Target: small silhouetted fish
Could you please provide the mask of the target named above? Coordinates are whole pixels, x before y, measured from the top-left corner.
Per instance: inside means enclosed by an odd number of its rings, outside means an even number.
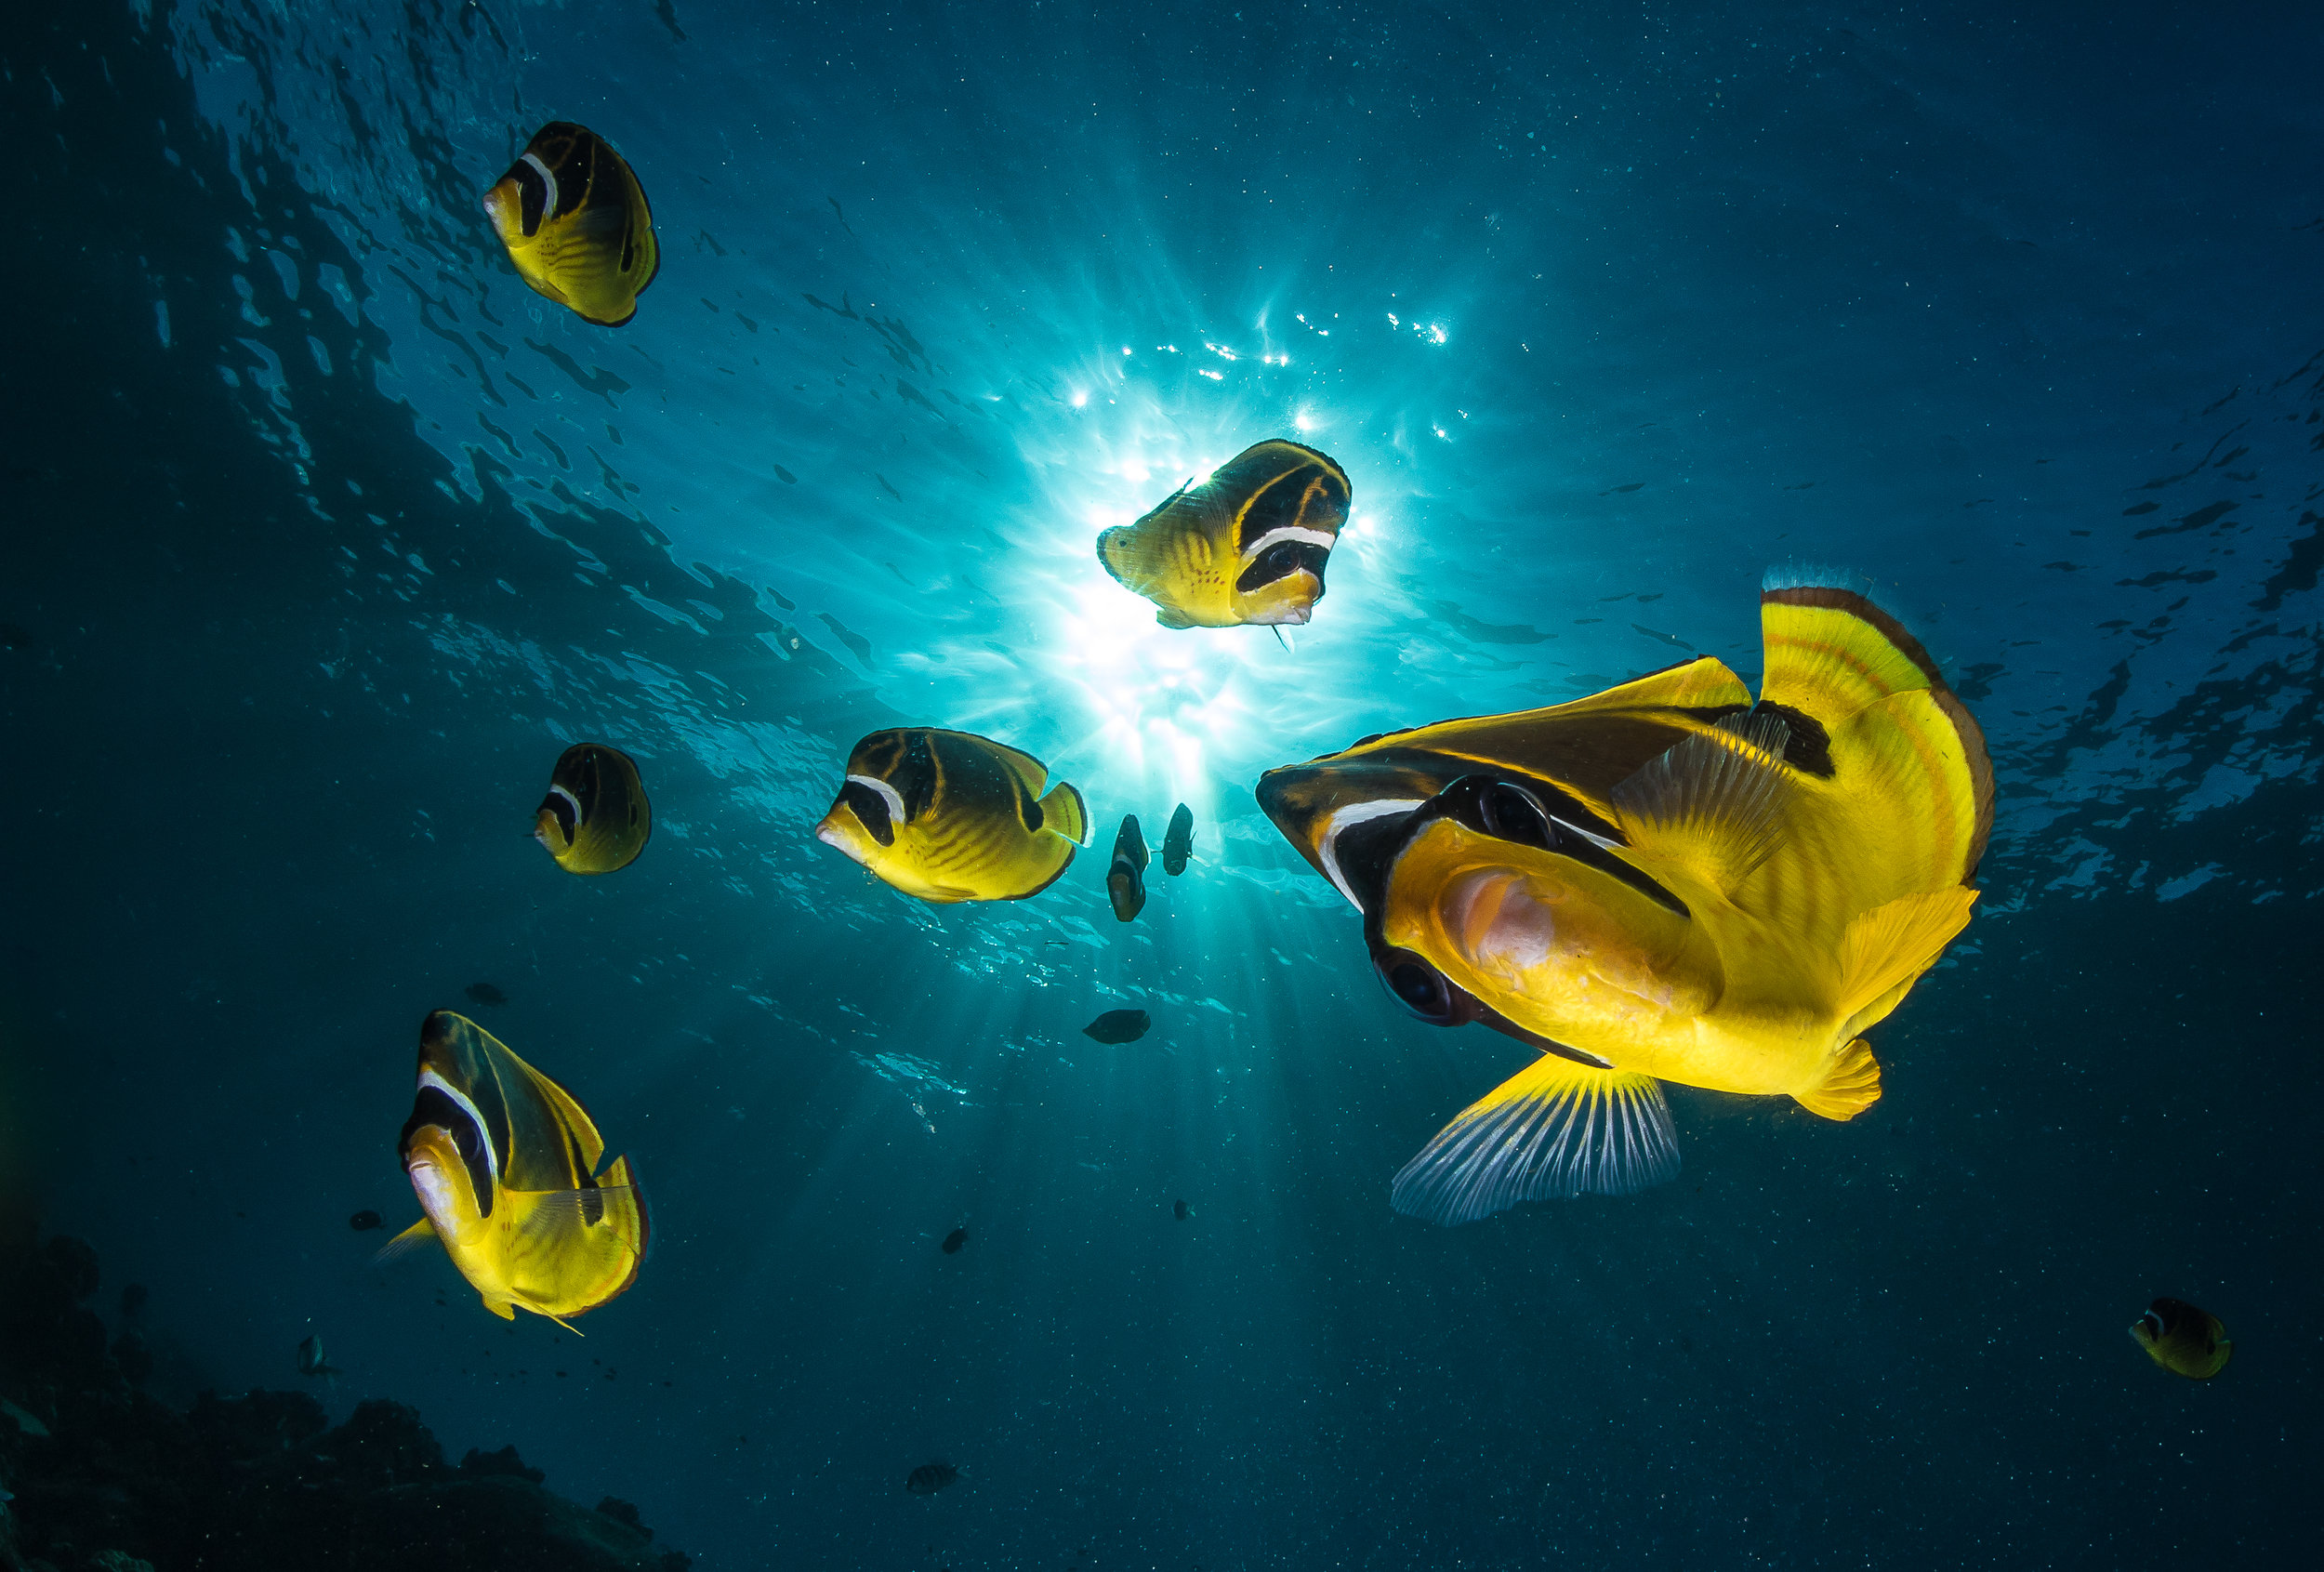
[[[1174,877],[1182,874],[1191,857],[1193,817],[1191,809],[1182,802],[1177,805],[1167,828],[1163,850],[1163,861],[1166,873]]]
[[[469,985],[465,990],[466,997],[476,1004],[495,1007],[508,1003],[508,997],[495,985],[488,982],[479,982]]]
[[[319,1334],[311,1334],[299,1343],[297,1353],[297,1369],[302,1376],[327,1380],[340,1373],[339,1369],[326,1363],[323,1343]]]
[[[1144,1010],[1116,1010],[1103,1013],[1083,1029],[1086,1035],[1102,1043],[1116,1045],[1136,1041],[1151,1029],[1151,1016]]]
[[[964,1246],[969,1235],[968,1231],[965,1227],[958,1227],[946,1235],[941,1246],[943,1252],[948,1255],[957,1253]]]
[[[348,1222],[351,1229],[358,1232],[376,1230],[383,1226],[383,1219],[376,1210],[363,1209],[353,1212]]]
[[[120,1311],[125,1317],[135,1317],[142,1312],[148,1301],[148,1290],[142,1284],[131,1283],[125,1286],[120,1295]]]
[[[1174,1216],[1177,1221],[1183,1222],[1189,1220],[1193,1214],[1192,1209],[1184,1199],[1181,1198],[1174,1202]]]
[[[953,1466],[941,1460],[924,1464],[913,1470],[907,1477],[906,1487],[910,1493],[926,1496],[932,1495],[955,1483],[958,1477],[958,1471]]]
[[[1117,920],[1128,923],[1142,910],[1145,898],[1142,876],[1150,856],[1135,814],[1126,814],[1121,822],[1106,882],[1111,905]]]

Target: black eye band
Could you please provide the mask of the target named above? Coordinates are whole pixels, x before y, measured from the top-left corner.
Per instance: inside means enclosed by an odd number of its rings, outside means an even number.
[[[876,841],[883,847],[893,846],[894,829],[889,806],[881,795],[860,782],[849,781],[842,786],[837,801],[848,807]]]
[[[539,170],[522,159],[508,169],[504,178],[515,180],[519,186],[522,232],[528,237],[535,236],[546,213],[548,198],[548,186]]]
[[[552,791],[543,801],[540,807],[554,816],[565,839],[569,842],[577,838],[577,820],[572,800],[561,794]]]
[[[450,1136],[467,1169],[481,1214],[491,1215],[494,1196],[491,1165],[484,1134],[472,1116],[439,1086],[422,1086],[416,1094],[414,1109],[398,1139],[399,1155],[407,1158],[413,1135],[428,1126],[443,1129]]]
[[[1459,777],[1413,814],[1409,832],[1416,830],[1433,817],[1448,817],[1475,832],[1499,839],[1545,850],[1584,865],[1624,883],[1680,917],[1692,916],[1685,905],[1667,888],[1553,814],[1531,790],[1511,782],[1481,774]]]
[[[1288,576],[1303,567],[1313,574],[1321,588],[1329,548],[1310,542],[1285,540],[1267,548],[1237,578],[1235,588],[1238,592],[1248,593]]]

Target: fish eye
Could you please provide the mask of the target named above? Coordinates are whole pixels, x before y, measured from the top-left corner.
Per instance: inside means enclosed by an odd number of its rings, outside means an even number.
[[[875,840],[884,848],[894,844],[894,828],[888,805],[878,793],[859,782],[850,781],[839,791],[838,801],[850,809]]]
[[[1478,805],[1484,830],[1497,839],[1549,849],[1555,843],[1549,817],[1539,803],[1529,792],[1508,782],[1494,782],[1482,792]]]
[[[1387,988],[1410,1013],[1428,1024],[1443,1026],[1460,1024],[1470,1017],[1463,1008],[1467,998],[1433,966],[1407,950],[1383,948],[1375,955],[1375,971]]]

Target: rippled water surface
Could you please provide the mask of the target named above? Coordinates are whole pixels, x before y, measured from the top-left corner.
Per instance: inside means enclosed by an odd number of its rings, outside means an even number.
[[[1892,1565],[2299,1565],[2317,1542],[2317,1071],[2304,1008],[2319,890],[2317,570],[2324,565],[2324,36],[2294,8],[1420,7],[1034,5],[904,10],[699,1],[139,4],[19,16],[0,49],[17,201],[0,677],[17,813],[1,921],[0,1114],[10,1192],[152,1288],[164,1392],[292,1384],[299,1338],[326,1332],[342,1389],[416,1404],[452,1447],[516,1445],[575,1499],[614,1490],[706,1567]],[[1808,562],[1856,573],[1934,651],[1991,740],[2000,802],[1977,922],[1878,1035],[1887,1095],[1854,1123],[1681,1089],[1679,1182],[1438,1230],[1390,1210],[1386,1180],[1450,1114],[1526,1059],[1507,1038],[1412,1025],[1373,983],[1353,915],[1256,810],[1257,775],[1396,725],[1560,702],[1703,651],[1755,672],[1762,571]],[[652,1196],[656,1250],[635,1289],[572,1333],[487,1315],[441,1260],[374,1271],[348,1213],[416,1214],[393,1153],[422,1014],[462,1007],[576,1090]],[[1194,808],[1196,865],[1117,925],[1094,852],[1035,902],[938,909],[893,895],[812,837],[859,734],[907,723],[1000,735],[1079,785],[1100,826]],[[1266,436],[1326,448],[1349,472],[1354,506],[1311,627],[1170,632],[1097,563],[1093,537]],[[551,118],[610,137],[650,193],[664,262],[631,324],[595,328],[526,290],[483,221],[480,194]],[[558,749],[587,737],[637,757],[657,810],[650,852],[614,878],[565,878],[526,837]],[[2204,1303],[2237,1337],[2236,1364],[2202,1387],[2152,1368],[2122,1329],[2159,1293]],[[1127,1007],[1155,1028],[1115,1047],[1079,1028]],[[960,1477],[926,1497],[904,1482],[933,1459]]]

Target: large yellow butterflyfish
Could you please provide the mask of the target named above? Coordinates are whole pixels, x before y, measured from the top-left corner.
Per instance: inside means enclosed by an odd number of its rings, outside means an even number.
[[[1816,1115],[1844,1121],[1880,1097],[1880,1069],[1862,1033],[1889,1014],[1969,919],[1994,799],[1982,733],[1914,638],[1863,595],[1825,583],[1772,577],[1761,597],[1765,673],[1757,699],[1720,660],[1706,656],[1566,705],[1369,736],[1343,752],[1266,774],[1260,803],[1291,841],[1362,913],[1374,965],[1392,993],[1419,1018],[1441,1025],[1479,1020],[1541,1050],[1538,1058],[1456,1117],[1393,1181],[1397,1209],[1447,1223],[1482,1217],[1527,1198],[1634,1190],[1674,1175],[1679,1154],[1659,1081],[1751,1095],[1788,1095]]]
[[[1061,876],[1089,837],[1087,809],[1077,789],[1063,780],[1050,785],[1046,766],[1028,754],[971,733],[909,727],[872,733],[854,745],[837,799],[816,828],[817,836],[905,894],[934,904],[1023,899],[1038,893]]]
[[[1170,628],[1306,625],[1323,594],[1326,562],[1350,511],[1351,487],[1345,470],[1323,453],[1290,441],[1272,440],[1255,444],[1222,465],[1198,485],[1191,481],[1132,524],[1103,531],[1096,547],[1101,562],[1116,580],[1158,606],[1156,621]]]
[[[539,129],[518,160],[482,198],[487,215],[522,279],[537,293],[599,325],[620,326],[634,318],[639,297],[659,272],[658,246],[645,193],[630,166],[602,138],[578,125],[555,121]]]
[[[620,1156],[599,1177],[604,1143],[591,1119],[569,1093],[468,1018],[439,1010],[422,1023],[416,1101],[397,1147],[426,1216],[381,1251],[383,1257],[435,1237],[492,1312],[510,1320],[517,1307],[562,1322],[617,1297],[633,1284],[648,1247],[648,1222],[628,1158]]]

